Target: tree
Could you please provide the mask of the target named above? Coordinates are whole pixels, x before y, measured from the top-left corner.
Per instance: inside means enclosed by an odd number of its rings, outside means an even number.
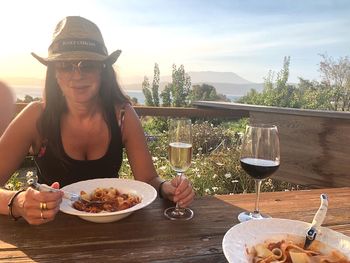
[[[329,110],[333,109],[332,100],[332,91],[328,89],[328,87],[322,83],[316,81],[312,81],[306,80],[302,78],[299,78],[299,82],[298,87],[300,95],[299,96],[300,108],[310,109]]]
[[[38,97],[33,97],[29,95],[26,94],[23,100],[17,98],[16,102],[23,103],[29,103],[35,101],[39,101],[42,99]]]
[[[285,107],[311,109],[346,111],[350,111],[350,61],[348,57],[340,57],[337,61],[326,55],[321,55],[322,61],[319,63],[322,81],[310,81],[299,77],[299,84],[295,86],[287,83],[289,74],[289,66],[290,58],[285,56],[283,68],[277,75],[276,81],[274,77],[274,72],[270,71],[265,79],[264,88],[263,92],[259,93],[254,90],[250,91],[247,95],[240,99],[239,102],[259,105],[263,105]]]
[[[142,85],[142,90],[145,97],[145,105],[148,106],[154,106],[152,93],[150,89],[150,86],[148,78],[145,75]]]
[[[326,54],[321,54],[322,60],[320,63],[320,70],[323,84],[328,91],[329,94],[332,94],[331,98],[332,102],[332,109],[334,110],[349,111],[350,107],[350,61],[348,57],[340,57],[337,61],[330,57]]]
[[[172,106],[179,107],[189,106],[189,95],[191,87],[191,79],[189,75],[185,73],[185,70],[183,65],[182,65],[177,69],[175,64],[173,65],[172,78],[171,88],[172,102]]]
[[[298,103],[298,98],[297,94],[296,87],[287,83],[289,75],[290,56],[284,57],[283,66],[280,72],[277,73],[275,79],[275,72],[270,70],[267,76],[264,80],[264,88],[261,94],[256,91],[257,90],[252,90],[245,96],[240,99],[239,102],[253,104],[258,105],[275,106],[296,108],[300,106]]]
[[[162,105],[165,106],[184,107],[190,105],[191,78],[185,71],[183,64],[178,69],[174,63],[173,65],[172,76],[172,82],[168,84],[165,88],[161,93],[160,97],[161,97],[163,102]]]
[[[191,95],[191,101],[201,100],[208,101],[230,101],[225,95],[217,93],[215,87],[204,83],[205,84],[198,85],[194,85],[192,86]]]
[[[160,96],[162,100],[162,106],[165,107],[170,107],[171,105],[171,84],[167,84],[164,89],[161,93]]]
[[[159,91],[160,73],[159,68],[157,63],[155,63],[154,70],[154,75],[152,85],[152,89],[150,88],[150,84],[148,79],[145,75],[142,85],[142,90],[145,97],[145,105],[148,106],[158,106],[160,105],[159,100]]]
[[[157,63],[155,63],[154,70],[154,74],[152,86],[152,92],[153,102],[154,106],[159,106],[159,90],[160,78],[160,74],[159,67]]]

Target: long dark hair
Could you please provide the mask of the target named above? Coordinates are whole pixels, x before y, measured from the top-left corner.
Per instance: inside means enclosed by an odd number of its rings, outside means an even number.
[[[60,160],[65,161],[61,145],[61,138],[60,125],[62,114],[67,111],[67,105],[56,79],[55,67],[50,63],[47,67],[45,87],[44,98],[45,107],[37,125],[40,134],[55,156]],[[130,103],[129,99],[126,96],[121,89],[117,81],[116,75],[112,65],[105,65],[102,70],[101,75],[101,85],[99,91],[104,118],[109,128],[111,127],[111,119],[107,117],[108,113],[115,112],[115,105],[120,104]]]

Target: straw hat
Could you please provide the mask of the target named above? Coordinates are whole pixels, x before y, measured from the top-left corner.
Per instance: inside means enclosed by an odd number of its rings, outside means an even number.
[[[122,50],[118,50],[108,55],[108,53],[102,35],[98,27],[92,22],[82,17],[76,16],[68,16],[58,23],[54,32],[52,42],[48,49],[48,57],[46,58],[41,57],[34,53],[30,53],[43,64],[46,65],[50,62],[55,61],[78,61],[85,60],[102,61],[109,64],[113,64],[118,58]]]

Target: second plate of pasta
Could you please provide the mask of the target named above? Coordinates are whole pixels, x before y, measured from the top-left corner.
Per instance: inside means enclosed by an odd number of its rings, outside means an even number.
[[[269,245],[273,247],[279,242],[289,242],[294,245],[301,244],[304,244],[306,231],[310,226],[310,224],[305,222],[294,220],[271,218],[272,219],[252,220],[238,224],[234,226],[226,232],[222,242],[223,250],[225,256],[229,262],[240,263],[247,263],[254,262],[254,259],[257,255],[256,250],[257,251],[268,256],[269,252],[265,249]],[[350,237],[349,237],[325,227],[321,227],[320,232],[317,236],[315,245],[316,249],[323,254],[330,254],[334,251],[337,251],[349,259],[350,257]],[[293,261],[278,261],[277,258],[275,262],[295,262]],[[262,261],[265,262],[273,262],[271,261]],[[309,262],[307,261],[298,261],[301,262]],[[257,258],[255,259],[258,263]],[[302,250],[302,245],[300,251]]]
[[[82,181],[63,187],[62,190],[79,194],[83,191],[90,195],[97,190],[102,189],[107,192],[106,195],[115,195],[115,190],[121,195],[135,197],[139,201],[129,206],[124,207],[120,210],[116,211],[97,211],[90,211],[86,209],[86,211],[81,211],[74,208],[72,201],[65,199],[64,198],[60,206],[60,210],[65,213],[77,216],[85,220],[98,223],[106,223],[119,220],[128,216],[133,212],[149,205],[155,200],[157,193],[155,189],[150,185],[146,183],[134,180],[113,178],[105,178],[101,179],[95,179]]]

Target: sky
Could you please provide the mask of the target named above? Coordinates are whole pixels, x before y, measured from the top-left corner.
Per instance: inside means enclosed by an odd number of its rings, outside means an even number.
[[[350,55],[350,1],[310,0],[264,0],[152,0],[109,0],[103,1],[75,0],[46,1],[26,0],[13,0],[1,2],[0,30],[1,34],[0,49],[0,80],[6,81],[15,78],[35,78],[44,79],[46,68],[31,56],[30,51],[47,57],[47,49],[51,42],[53,30],[58,22],[66,16],[77,15],[87,18],[98,25],[102,33],[109,52],[119,49],[123,52],[114,67],[122,84],[141,82],[145,75],[152,79],[154,64],[158,63],[161,76],[170,75],[173,64],[184,65],[186,71],[206,71],[233,72],[250,81],[260,83],[264,80],[270,70],[277,72],[282,68],[284,56],[290,56],[290,75],[289,82],[296,83],[299,77],[312,80],[320,80],[319,64],[321,60],[320,54],[326,54],[336,59]]]

